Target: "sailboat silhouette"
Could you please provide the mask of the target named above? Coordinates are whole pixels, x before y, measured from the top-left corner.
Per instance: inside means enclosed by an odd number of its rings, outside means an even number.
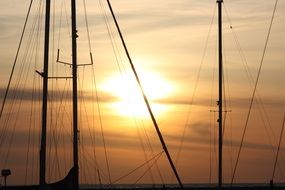
[[[49,76],[49,68],[48,64],[50,55],[49,51],[50,23],[51,1],[47,0],[45,7],[46,12],[45,17],[45,36],[44,67],[43,71],[35,71],[43,79],[42,106],[42,119],[41,138],[39,177],[39,185],[22,187],[6,187],[10,189],[79,189],[79,172],[80,172],[78,155],[79,153],[79,147],[78,140],[79,142],[78,115],[78,77],[77,68],[82,65],[77,63],[77,40],[78,34],[76,22],[76,0],[71,0],[71,12],[72,22],[71,27],[72,49],[72,63],[61,61],[59,57],[59,49],[57,56],[57,62],[70,66],[72,71],[71,76],[64,77],[60,76]],[[73,165],[66,176],[60,181],[48,184],[46,177],[47,142],[46,144],[47,135],[48,99],[49,95],[48,86],[48,81],[54,79],[72,79],[72,134]],[[145,93],[139,76],[136,70],[125,42],[121,31],[110,2],[111,1],[107,0],[108,4],[126,54],[135,78],[139,87],[156,132],[161,143],[161,145],[175,177],[177,178],[178,185],[173,188],[179,189],[184,187],[174,163],[169,152],[163,136],[161,133],[157,122],[148,99]],[[217,0],[219,17],[218,16],[219,26],[219,74],[219,99],[217,102],[219,115],[218,119],[219,127],[219,157],[218,182],[217,187],[212,188],[236,188],[227,186],[223,187],[223,166],[222,162],[223,154],[223,113],[227,110],[223,110],[223,56],[222,51],[223,47],[222,34],[222,6],[223,0]],[[270,187],[252,187],[252,189],[266,189]],[[93,64],[93,59],[91,51],[90,54],[91,64]],[[5,105],[8,90],[5,96],[3,105]],[[5,107],[2,105],[1,112],[1,117]],[[10,83],[9,82],[8,88],[9,90]],[[206,187],[206,189],[210,189],[210,187]],[[247,189],[251,187],[243,187]],[[98,174],[98,175],[100,179],[100,174]],[[110,189],[113,187],[107,187]]]
[[[49,63],[50,25],[51,1],[47,0],[45,8],[45,32],[44,39],[45,37],[44,46],[44,67],[43,72],[36,71],[43,79],[42,106],[42,123],[41,134],[39,170],[39,187],[35,186],[25,187],[23,188],[38,189],[70,189],[79,190],[79,164],[78,157],[79,149],[78,142],[79,138],[78,133],[79,133],[78,126],[78,86],[77,69],[80,66],[77,62],[77,41],[78,35],[76,19],[76,0],[71,0],[71,28],[72,50],[72,63],[63,62],[59,60],[59,51],[58,49],[57,62],[70,65],[72,69],[72,77],[49,77]],[[61,181],[50,184],[46,184],[46,162],[47,144],[46,146],[47,138],[47,126],[48,92],[48,83],[49,79],[68,79],[72,78],[72,107],[73,141],[73,165],[66,177]],[[121,39],[135,77],[140,89],[150,115],[157,133],[172,169],[178,181],[181,188],[184,188],[174,165],[155,118],[148,100],[143,89],[138,75],[136,71],[125,43],[117,21],[109,0],[107,2],[119,33]],[[6,99],[10,85],[10,82],[9,82],[1,112],[2,115]],[[91,62],[93,62],[91,52],[90,54]],[[31,7],[32,1],[31,2],[29,12]]]

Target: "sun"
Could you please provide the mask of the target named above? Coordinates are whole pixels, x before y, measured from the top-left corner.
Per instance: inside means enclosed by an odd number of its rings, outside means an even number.
[[[103,91],[115,96],[119,100],[112,103],[112,106],[120,115],[137,117],[144,118],[149,116],[149,114],[144,101],[139,87],[132,72],[123,74],[110,76],[100,87]],[[139,76],[141,81],[143,89],[147,97],[151,103],[152,110],[154,111],[155,115],[160,115],[166,111],[166,106],[155,102],[157,100],[162,99],[170,96],[173,91],[173,85],[168,81],[159,75],[149,72],[145,71]]]

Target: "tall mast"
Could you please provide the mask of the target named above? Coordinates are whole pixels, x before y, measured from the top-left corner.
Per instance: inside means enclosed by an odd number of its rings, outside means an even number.
[[[218,186],[221,187],[222,187],[222,156],[223,136],[223,112],[222,108],[223,110],[222,104],[223,106],[223,96],[222,92],[223,86],[223,71],[222,46],[222,6],[223,0],[217,0],[218,6],[218,32],[219,40],[218,38],[219,43],[218,47],[219,51],[219,98],[218,102],[219,110],[219,116],[218,120],[219,124],[219,159],[218,178]]]
[[[43,84],[42,105],[42,126],[41,137],[40,158],[40,170],[39,174],[40,174],[39,178],[39,182],[41,186],[45,184],[46,180],[46,138],[47,118],[47,108],[48,88],[48,72],[49,52],[49,42],[50,22],[50,0],[46,0],[46,5],[45,26],[45,32],[44,53],[44,69],[42,73],[40,73],[43,78]]]
[[[78,171],[79,173],[78,156],[78,116],[77,87],[77,42],[76,40],[78,36],[77,34],[76,23],[76,0],[71,0],[71,9],[72,29],[72,73],[73,93],[73,163],[74,161],[73,166],[75,170],[74,179],[74,184],[73,186],[75,190],[79,190],[79,178]]]

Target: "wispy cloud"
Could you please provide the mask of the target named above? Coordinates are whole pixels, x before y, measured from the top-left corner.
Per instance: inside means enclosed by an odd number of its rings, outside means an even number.
[[[11,89],[8,93],[7,99],[10,100],[15,100],[34,101],[41,101],[42,92],[41,90],[25,89]],[[51,97],[57,97],[55,98],[51,98],[48,100],[53,101],[60,101],[71,100],[72,92],[73,91],[67,90],[66,91],[60,90],[51,90],[53,91],[49,91],[50,98]],[[116,97],[109,93],[106,93],[102,91],[98,92],[98,96],[99,94],[98,100],[101,102],[113,102],[118,100]],[[86,92],[82,92],[83,96],[84,99],[88,101],[96,101],[96,97],[94,93],[85,91]],[[0,88],[0,99],[3,99],[6,91],[6,89]]]

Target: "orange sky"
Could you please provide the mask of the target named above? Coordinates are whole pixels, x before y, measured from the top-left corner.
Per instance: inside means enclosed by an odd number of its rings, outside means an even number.
[[[215,0],[194,1],[176,0],[139,1],[135,0],[115,0],[113,6],[130,52],[152,106],[159,125],[174,160],[176,160],[184,128],[186,129],[183,148],[176,164],[183,183],[216,183],[217,174],[217,150],[213,147],[217,145],[217,114],[209,110],[216,110],[217,90],[217,13],[211,29],[210,24],[215,8]],[[108,183],[107,170],[102,139],[101,124],[104,131],[112,182],[162,151],[160,144],[140,96],[123,49],[106,5],[103,0],[111,35],[109,36],[99,1],[86,0],[91,46],[94,59],[94,73],[91,66],[79,68],[80,156],[81,183],[98,183],[97,169],[101,170],[104,183]],[[224,47],[225,89],[229,113],[227,113],[224,148],[224,182],[230,182],[232,171],[245,122],[252,90],[237,43],[240,44],[251,74],[255,81],[273,9],[274,2],[263,0],[228,0],[223,3],[228,13],[224,12]],[[0,132],[8,127],[0,147],[1,155],[9,155],[7,163],[4,158],[0,158],[0,168],[7,167],[12,169],[11,183],[25,183],[26,162],[28,176],[27,183],[37,183],[38,136],[40,115],[39,90],[41,85],[40,77],[34,74],[34,70],[42,71],[42,49],[43,41],[41,28],[32,30],[38,11],[43,10],[38,1],[34,2],[12,86],[15,97],[10,93],[4,116],[0,123]],[[258,98],[254,103],[236,176],[236,182],[268,182],[272,174],[274,155],[271,148],[275,151],[285,109],[284,44],[282,40],[285,36],[285,2],[279,1],[257,90]],[[70,81],[60,81],[52,80],[50,84],[50,99],[53,103],[49,104],[49,140],[52,150],[49,155],[48,172],[49,180],[54,181],[64,176],[71,163],[71,126]],[[1,102],[8,79],[29,2],[28,0],[0,1],[0,66],[0,88]],[[70,76],[70,68],[54,62],[59,47],[61,60],[70,62],[69,1],[66,1],[67,12],[62,0],[55,3],[53,12],[56,16],[52,18],[51,37],[50,76]],[[138,183],[175,183],[164,153],[152,168],[152,173],[147,173]],[[79,63],[90,63],[87,33],[85,25],[83,3],[78,3],[78,51]],[[284,149],[282,147],[275,181],[284,182]],[[146,167],[119,182],[133,184],[145,171]],[[99,104],[96,100],[94,75],[95,73]],[[202,65],[198,84],[195,88],[200,64]],[[100,107],[101,123],[99,119],[98,105]],[[28,41],[31,30],[33,37]],[[5,118],[11,118],[6,124]],[[195,95],[191,105],[193,92]],[[18,83],[20,89],[15,89]],[[8,148],[11,140],[11,149]]]

